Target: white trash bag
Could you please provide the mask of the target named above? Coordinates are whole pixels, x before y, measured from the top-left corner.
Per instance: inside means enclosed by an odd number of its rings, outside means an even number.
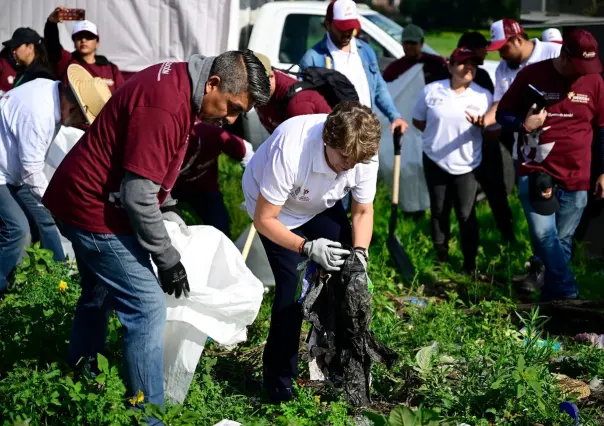
[[[167,321],[165,335],[164,364],[164,388],[166,396],[171,403],[183,403],[191,383],[207,338],[211,338],[221,345],[232,345],[245,341],[247,337],[247,326],[253,323],[259,311],[263,296],[263,285],[246,266],[238,249],[223,233],[210,226],[189,226],[190,236],[183,235],[176,223],[164,221],[167,230],[173,245],[181,253],[181,261],[186,270],[190,288],[189,298],[176,298],[167,294]]]

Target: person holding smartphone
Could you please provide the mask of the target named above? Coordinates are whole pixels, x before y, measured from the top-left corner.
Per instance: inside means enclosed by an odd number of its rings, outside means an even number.
[[[423,164],[430,197],[431,222],[432,238],[438,259],[444,262],[448,261],[448,247],[450,235],[450,209],[454,207],[459,224],[464,262],[463,267],[466,272],[471,273],[475,272],[479,238],[478,224],[475,213],[475,206],[478,184],[474,174],[482,159],[482,149],[484,125],[477,123],[473,124],[467,118],[468,114],[483,115],[491,106],[493,97],[490,91],[478,85],[474,81],[478,65],[482,60],[471,48],[459,47],[451,55],[448,66],[451,77],[428,84],[420,96],[413,112],[413,123],[423,134]]]
[[[67,9],[63,7],[57,7],[49,16],[44,29],[44,37],[49,59],[57,77],[65,80],[65,71],[70,64],[76,63],[82,66],[92,75],[103,79],[113,94],[125,81],[120,70],[104,56],[98,55],[96,52],[100,44],[100,39],[97,27],[93,22],[82,19],[84,10],[76,9],[81,13],[68,13],[74,9]],[[73,28],[72,35],[75,49],[71,54],[61,46],[59,38],[58,24],[66,20],[77,20]]]
[[[511,86],[502,98],[497,111],[497,121],[504,127],[519,133],[518,152],[519,195],[528,224],[535,253],[545,264],[544,285],[540,294],[543,300],[577,299],[579,292],[570,264],[573,237],[587,203],[590,180],[593,134],[596,127],[600,145],[604,147],[604,83],[600,74],[602,70],[597,42],[590,32],[583,30],[575,30],[564,37],[560,57],[529,65],[517,75]],[[600,174],[596,182],[596,197],[601,198],[604,193],[604,174]],[[604,173],[604,159],[600,159],[600,173]],[[538,105],[544,99],[546,104],[545,109]]]

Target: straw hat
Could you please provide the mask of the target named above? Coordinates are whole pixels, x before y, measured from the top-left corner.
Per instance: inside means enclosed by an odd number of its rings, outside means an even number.
[[[266,71],[268,77],[268,75],[270,75],[271,70],[271,66],[270,59],[265,55],[261,53],[255,52],[254,53],[255,55],[260,61],[263,65]]]
[[[111,92],[105,82],[100,77],[94,77],[83,67],[77,64],[73,64],[68,67],[67,76],[69,84],[79,104],[90,125],[99,114],[105,104],[111,96]]]

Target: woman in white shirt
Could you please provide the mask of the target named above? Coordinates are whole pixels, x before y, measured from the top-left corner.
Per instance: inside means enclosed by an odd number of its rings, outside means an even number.
[[[492,104],[492,96],[490,92],[473,82],[476,74],[477,66],[481,61],[470,48],[459,47],[451,55],[448,66],[452,78],[434,82],[426,86],[415,107],[413,114],[413,123],[423,134],[423,157],[424,171],[430,195],[432,240],[440,261],[448,261],[448,245],[450,234],[450,210],[454,207],[460,229],[462,250],[464,257],[464,271],[471,272],[475,271],[479,236],[478,225],[475,213],[475,205],[477,186],[474,171],[480,164],[482,159],[483,125],[474,117],[482,117]]]
[[[373,225],[373,202],[376,191],[378,166],[377,155],[381,133],[380,122],[370,109],[357,102],[341,102],[329,115],[322,114],[294,117],[278,127],[267,141],[262,144],[246,168],[243,179],[243,189],[248,213],[253,220],[266,252],[275,279],[276,289],[272,310],[271,324],[263,359],[264,386],[273,402],[287,401],[293,397],[292,383],[297,374],[298,351],[302,317],[300,306],[295,299],[299,277],[298,264],[309,258],[328,271],[337,271],[351,252],[346,247],[352,247],[367,260],[367,249],[371,241]],[[340,201],[348,192],[352,192],[352,228]]]

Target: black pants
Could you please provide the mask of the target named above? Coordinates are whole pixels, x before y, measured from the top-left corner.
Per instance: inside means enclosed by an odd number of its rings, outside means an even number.
[[[424,171],[429,192],[430,200],[432,238],[434,246],[438,250],[447,249],[450,236],[450,214],[452,207],[454,207],[460,230],[465,269],[474,269],[478,249],[479,233],[475,210],[475,204],[477,188],[477,182],[472,172],[461,175],[453,175],[446,172],[424,154],[423,159]]]
[[[507,170],[505,166],[500,143],[497,141],[488,141],[483,146],[483,157],[482,162],[476,171],[476,177],[484,191],[488,201],[495,221],[502,238],[506,242],[511,242],[515,240],[514,233],[512,212],[510,208],[507,196],[506,175]]]
[[[264,247],[275,279],[275,296],[273,304],[269,334],[263,356],[264,386],[271,387],[292,388],[292,379],[297,377],[298,371],[298,352],[302,321],[301,305],[295,300],[299,276],[298,265],[306,258],[290,250],[277,245],[264,236],[259,235]],[[310,240],[324,238],[340,242],[344,245],[352,245],[351,227],[342,204],[338,202],[335,206],[316,216],[310,221],[298,228],[291,231]]]

